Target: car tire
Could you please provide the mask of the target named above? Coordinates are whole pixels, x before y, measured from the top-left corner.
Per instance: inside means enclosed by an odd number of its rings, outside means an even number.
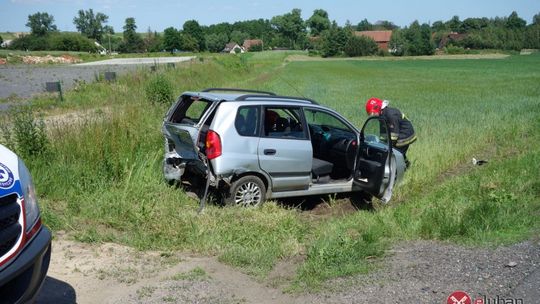
[[[251,206],[258,206],[264,203],[266,195],[265,185],[259,177],[252,175],[248,175],[240,178],[233,182],[229,189],[224,202],[228,205],[237,205],[246,207]]]

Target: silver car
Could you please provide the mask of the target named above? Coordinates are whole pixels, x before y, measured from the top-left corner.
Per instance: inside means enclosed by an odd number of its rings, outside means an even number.
[[[243,205],[259,205],[268,199],[362,191],[387,202],[391,199],[393,187],[401,180],[405,170],[404,158],[400,152],[392,148],[387,125],[382,117],[369,117],[360,131],[339,113],[310,99],[277,95],[270,92],[236,89],[211,88],[198,92],[184,92],[165,115],[162,131],[165,137],[165,152],[163,164],[164,177],[171,184],[181,182],[196,188],[205,189],[205,197],[209,187],[221,193],[225,203]]]

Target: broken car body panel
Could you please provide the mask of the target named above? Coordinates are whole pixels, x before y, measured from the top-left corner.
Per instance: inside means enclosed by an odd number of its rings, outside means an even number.
[[[257,177],[264,183],[266,199],[345,192],[364,191],[385,201],[389,201],[395,184],[400,181],[406,168],[402,154],[391,147],[391,143],[372,140],[374,134],[364,134],[365,124],[361,132],[346,119],[335,111],[304,98],[271,95],[267,92],[256,93],[252,91],[231,93],[229,88],[224,94],[217,89],[210,92],[185,92],[169,110],[164,120],[162,131],[165,138],[165,152],[163,167],[165,179],[170,182],[188,180],[193,185],[202,187],[206,179],[213,188],[226,191],[241,177],[248,175]],[[368,131],[387,130],[385,119],[368,119],[371,125]],[[388,134],[375,134],[377,138],[389,138]],[[208,149],[219,149],[218,154],[209,153]],[[318,117],[322,117],[327,121],[317,121]],[[273,116],[278,121],[271,121]]]

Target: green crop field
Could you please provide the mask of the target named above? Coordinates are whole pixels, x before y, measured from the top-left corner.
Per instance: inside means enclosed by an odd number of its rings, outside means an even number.
[[[187,90],[200,90],[206,87],[236,87],[274,91],[279,94],[312,98],[339,111],[360,128],[365,118],[364,101],[371,96],[385,98],[408,115],[417,130],[419,140],[408,150],[412,165],[390,204],[386,207],[374,202],[374,210],[360,210],[343,215],[315,217],[304,211],[271,201],[260,208],[240,208],[209,205],[202,214],[197,214],[198,202],[188,197],[182,190],[166,185],[161,174],[163,140],[160,131],[162,118],[169,105],[150,104],[146,99],[144,87],[156,76],[146,70],[122,77],[115,83],[100,82],[82,85],[65,94],[65,102],[60,104],[47,95],[33,100],[33,110],[48,116],[46,152],[27,157],[28,165],[34,175],[45,223],[55,231],[66,230],[78,240],[89,242],[110,241],[124,243],[140,249],[179,250],[218,256],[220,260],[264,280],[278,260],[301,260],[295,279],[289,283],[292,290],[320,288],[329,279],[369,271],[374,257],[382,257],[389,246],[403,240],[432,239],[474,246],[493,246],[512,243],[537,236],[540,228],[540,54],[499,59],[437,60],[342,60],[288,61],[286,52],[266,52],[240,56],[207,56],[191,65],[180,68],[157,70],[173,84],[175,95]],[[330,204],[330,212],[340,209],[348,201],[331,196],[319,198]],[[50,119],[60,113],[78,113],[79,119]],[[485,166],[472,166],[472,157],[489,160]]]

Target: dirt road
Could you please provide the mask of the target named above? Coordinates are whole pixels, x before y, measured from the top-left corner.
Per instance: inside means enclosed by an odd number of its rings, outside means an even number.
[[[385,258],[375,261],[380,268],[370,274],[334,280],[331,288],[320,293],[292,294],[282,292],[284,282],[293,278],[298,261],[281,261],[267,279],[259,280],[218,262],[216,258],[166,252],[138,252],[130,248],[116,244],[85,244],[69,240],[60,233],[53,242],[53,254],[48,275],[37,303],[268,303],[446,303],[447,298],[454,290],[465,290],[473,299],[485,297],[489,299],[523,299],[523,303],[535,303],[540,296],[538,289],[540,285],[540,245],[538,241],[529,241],[511,246],[492,249],[475,249],[429,241],[422,241],[403,243],[389,250]]]

